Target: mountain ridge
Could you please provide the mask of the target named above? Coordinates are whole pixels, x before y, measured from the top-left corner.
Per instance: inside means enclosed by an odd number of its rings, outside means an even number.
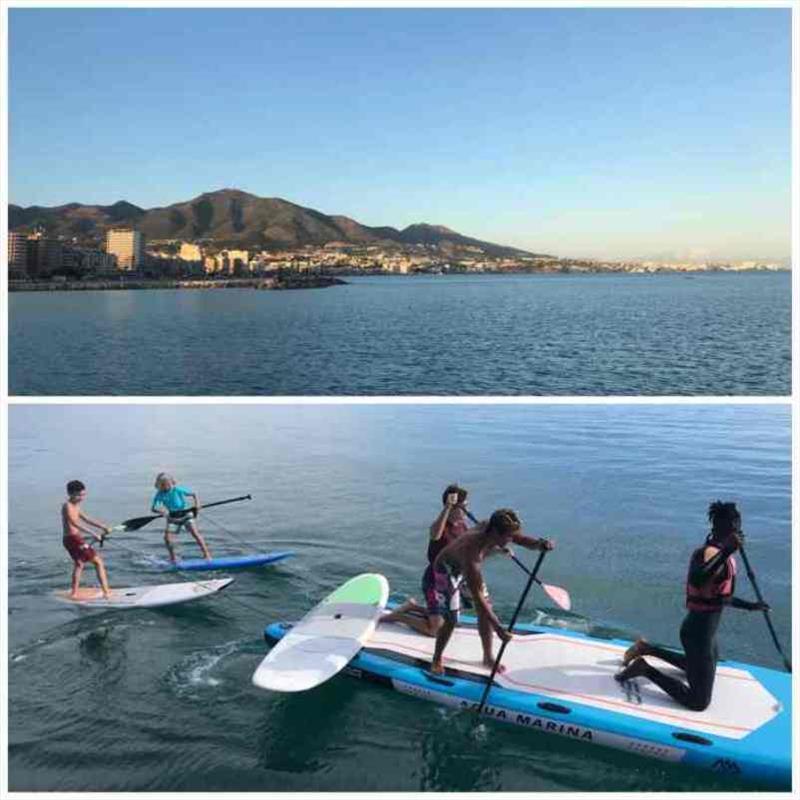
[[[202,193],[189,200],[149,209],[145,209],[121,199],[110,205],[88,205],[74,202],[52,207],[9,205],[9,230],[31,230],[41,226],[53,235],[103,238],[107,229],[116,226],[136,226],[149,240],[168,239],[213,242],[246,248],[285,249],[306,245],[380,245],[399,248],[420,245],[436,248],[446,256],[472,252],[493,257],[513,257],[545,255],[464,236],[444,226],[420,222],[399,229],[391,226],[367,226],[346,215],[331,215],[276,197],[265,198],[234,188],[224,188]]]

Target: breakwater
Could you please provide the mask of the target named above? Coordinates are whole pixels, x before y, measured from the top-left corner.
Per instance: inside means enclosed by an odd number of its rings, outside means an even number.
[[[137,279],[117,278],[87,280],[45,281],[9,281],[9,292],[91,291],[104,290],[202,289],[250,288],[268,290],[323,288],[335,285],[342,285],[346,282],[338,278],[315,275],[294,275],[287,277],[211,279]]]

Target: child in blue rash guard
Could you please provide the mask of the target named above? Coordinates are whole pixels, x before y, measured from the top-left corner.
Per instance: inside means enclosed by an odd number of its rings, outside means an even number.
[[[175,480],[169,475],[165,473],[158,473],[155,482],[155,487],[158,491],[153,499],[151,510],[155,513],[166,516],[166,524],[164,536],[164,541],[169,553],[170,562],[176,563],[176,557],[172,539],[173,535],[178,535],[184,526],[188,530],[200,547],[204,558],[210,560],[211,554],[195,523],[196,512],[200,511],[200,503],[197,494],[190,489],[176,485]],[[186,498],[193,498],[193,503],[189,505]],[[174,534],[170,530],[174,528]]]

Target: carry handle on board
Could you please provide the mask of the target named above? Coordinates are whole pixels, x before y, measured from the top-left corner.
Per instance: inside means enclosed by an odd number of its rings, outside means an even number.
[[[146,516],[129,519],[111,528],[111,532],[128,532],[138,530],[154,520],[164,516],[160,514]],[[251,494],[209,503],[202,506],[201,511],[209,508],[252,499]],[[196,517],[197,513],[197,509],[186,509]],[[105,539],[108,534],[104,534],[101,541],[101,548]]]
[[[535,577],[534,580],[557,606],[567,611],[571,610],[571,598],[568,591],[562,587],[543,583],[541,580]],[[509,549],[502,548],[505,553],[527,574],[530,576],[530,571],[521,560],[516,557]],[[466,515],[473,523],[478,524],[477,518],[468,510],[462,507],[462,509]]]

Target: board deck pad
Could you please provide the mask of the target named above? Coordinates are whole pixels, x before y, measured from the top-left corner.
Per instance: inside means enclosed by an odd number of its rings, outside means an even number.
[[[174,565],[168,559],[157,559],[156,563],[164,570],[175,571],[203,571],[255,567],[275,563],[294,555],[294,551],[280,551],[269,553],[242,555],[225,556],[213,558],[208,560],[200,558],[178,560]]]
[[[618,712],[648,720],[682,727],[688,730],[739,740],[768,722],[781,711],[781,704],[749,671],[725,666],[718,666],[711,705],[705,711],[697,712],[684,709],[650,681],[638,678],[621,685],[613,677],[621,668],[625,646],[601,640],[584,640],[555,633],[515,634],[515,638],[507,645],[502,662],[506,669],[495,677],[495,685],[523,693],[563,699],[600,709]],[[435,639],[416,632],[400,623],[381,623],[366,646],[370,652],[385,651],[428,661],[432,659]],[[465,673],[488,677],[490,670],[483,665],[480,639],[476,628],[458,626],[454,631],[443,657],[443,666]],[[679,669],[649,655],[646,659],[659,670],[685,680],[685,676]],[[495,636],[495,655],[499,649],[499,639]]]
[[[138,587],[112,588],[110,597],[107,601],[99,588],[81,587],[77,599],[71,599],[69,590],[57,591],[53,594],[59,601],[82,607],[111,608],[148,608],[172,605],[187,602],[214,594],[229,585],[234,579],[228,578],[197,582],[185,582],[153,585]]]
[[[272,691],[293,692],[309,690],[337,674],[356,655],[373,632],[388,599],[389,587],[385,576],[377,574],[362,574],[351,579],[329,595],[308,613],[265,657],[253,675],[252,681],[255,686]]]

